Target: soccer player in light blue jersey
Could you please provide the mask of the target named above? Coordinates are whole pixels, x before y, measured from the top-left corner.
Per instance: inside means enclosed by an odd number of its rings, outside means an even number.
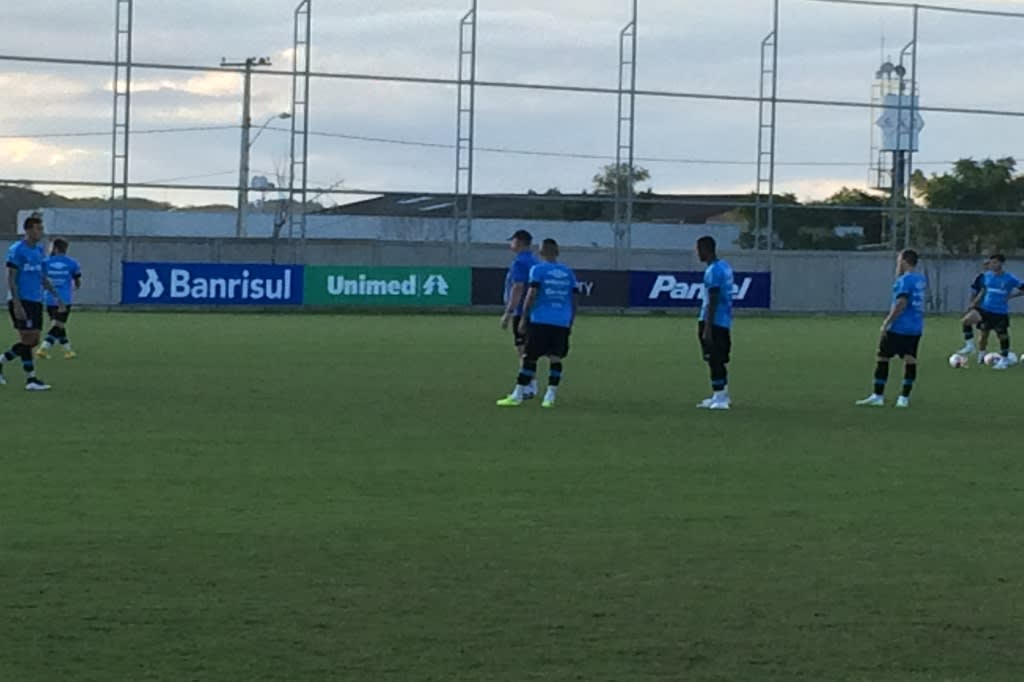
[[[734,281],[733,270],[729,264],[718,257],[714,237],[704,236],[697,240],[696,250],[699,258],[706,266],[703,281],[703,292],[698,324],[698,335],[704,359],[709,365],[713,395],[696,406],[701,409],[728,410],[731,406],[728,390],[728,373],[727,366],[730,360]]]
[[[538,261],[533,252],[532,235],[529,231],[520,228],[509,239],[510,248],[516,255],[507,271],[503,295],[505,307],[501,320],[501,329],[507,329],[511,325],[517,357],[520,363],[524,353],[526,340],[520,330],[530,271]],[[524,396],[527,399],[535,398],[537,387],[535,380],[529,386]]]
[[[873,392],[869,397],[856,402],[857,406],[879,407],[884,406],[884,393],[889,373],[890,360],[897,355],[904,360],[905,370],[902,392],[895,405],[900,408],[909,407],[909,399],[917,377],[917,358],[920,340],[924,329],[924,306],[927,283],[925,277],[916,270],[920,258],[915,250],[906,249],[897,256],[897,277],[892,289],[892,303],[890,311],[882,323]]]
[[[563,361],[569,352],[569,337],[576,313],[577,281],[573,270],[558,261],[559,247],[554,239],[544,239],[540,253],[542,261],[531,268],[522,319],[519,330],[526,340],[520,371],[512,394],[497,401],[498,406],[513,407],[522,405],[531,384],[536,378],[538,360],[545,356],[549,362],[549,382],[541,407],[554,408],[563,372]]]
[[[970,286],[970,302],[967,310],[962,320],[962,329],[965,345],[956,352],[961,355],[969,355],[977,350],[979,366],[982,362],[986,354],[988,340],[991,329],[983,329],[980,323],[980,313],[977,318],[971,314],[976,311],[983,294],[983,284],[985,276],[989,270],[991,258],[986,258],[983,262],[979,273],[972,282]],[[975,346],[975,335],[974,331],[977,326],[979,334],[978,342]]]
[[[80,288],[82,279],[81,267],[77,261],[67,255],[69,244],[65,239],[55,239],[52,245],[50,257],[44,262],[45,273],[65,304],[63,313],[58,307],[56,298],[47,291],[46,298],[46,306],[52,325],[40,348],[36,352],[37,357],[49,359],[49,349],[59,342],[64,349],[65,359],[74,359],[77,355],[71,347],[67,331],[67,324],[71,310],[73,291]]]
[[[26,377],[26,391],[48,391],[51,387],[36,377],[32,350],[38,345],[43,321],[43,293],[45,289],[53,294],[60,310],[64,309],[63,301],[47,278],[44,269],[45,252],[41,243],[44,231],[43,220],[37,215],[31,215],[24,223],[25,238],[10,245],[6,261],[8,276],[8,309],[19,338],[18,342],[0,356],[0,384],[6,383],[2,371],[4,364],[20,357]]]
[[[976,295],[973,308],[962,321],[965,328],[968,324],[979,325],[984,334],[993,330],[999,339],[1001,359],[993,368],[1003,370],[1011,367],[1008,358],[1010,350],[1009,323],[1009,300],[1024,295],[1024,283],[1014,275],[1004,270],[1005,256],[1001,254],[993,254],[988,260],[989,268],[982,280],[980,293]]]

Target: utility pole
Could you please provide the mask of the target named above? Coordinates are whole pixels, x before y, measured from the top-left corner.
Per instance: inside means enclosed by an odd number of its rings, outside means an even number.
[[[250,113],[251,105],[251,79],[253,66],[271,66],[271,61],[269,57],[258,58],[250,57],[241,62],[229,62],[226,58],[222,60],[221,67],[244,67],[243,103],[242,110],[240,157],[239,170],[238,205],[236,217],[236,237],[241,238],[247,236],[246,224],[247,220],[249,176],[249,164],[251,117]]]

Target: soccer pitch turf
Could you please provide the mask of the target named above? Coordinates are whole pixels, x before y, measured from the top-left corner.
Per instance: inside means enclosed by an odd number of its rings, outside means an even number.
[[[879,318],[739,319],[734,334],[731,412],[709,413],[693,407],[709,390],[690,317],[580,318],[556,410],[495,408],[515,379],[511,339],[494,317],[84,314],[73,315],[70,328],[80,359],[39,361],[41,376],[56,387],[48,394],[25,394],[19,367],[8,367],[0,456],[0,681],[260,680],[613,680],[1018,681],[1024,647],[1024,453],[1019,438],[1024,370],[950,369],[945,360],[960,340],[956,320],[930,318],[911,410],[854,408],[871,387]],[[902,381],[897,362],[890,380],[890,403]]]

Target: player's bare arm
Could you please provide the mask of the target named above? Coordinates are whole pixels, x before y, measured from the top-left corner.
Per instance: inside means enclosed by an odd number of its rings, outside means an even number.
[[[706,342],[710,342],[712,338],[712,327],[718,305],[718,299],[721,289],[718,287],[708,289],[708,306],[704,321],[705,322],[702,334],[702,340]]]
[[[520,322],[519,331],[521,334],[525,334],[528,328],[530,311],[536,299],[537,291],[535,288],[531,288],[527,291],[525,301],[523,307],[523,314]]]
[[[908,295],[901,295],[893,305],[887,317],[885,318],[881,327],[881,331],[883,334],[888,332],[890,327],[895,319],[899,317],[907,307],[909,299]]]
[[[515,311],[519,306],[521,300],[526,286],[522,282],[513,283],[509,296],[509,301],[501,319],[501,328],[506,329]]]
[[[44,289],[50,293],[58,303],[58,312],[62,313],[65,312],[66,307],[64,302],[48,277],[44,276],[42,281]]]
[[[7,271],[8,277],[8,285],[12,302],[12,308],[16,319],[21,320],[26,320],[26,315],[24,309],[21,303],[17,280],[18,269],[8,265]]]

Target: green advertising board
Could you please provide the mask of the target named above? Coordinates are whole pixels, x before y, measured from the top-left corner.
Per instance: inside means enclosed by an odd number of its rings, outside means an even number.
[[[324,266],[306,266],[304,280],[304,303],[308,305],[335,306],[419,306],[426,307],[471,305],[471,268]]]

